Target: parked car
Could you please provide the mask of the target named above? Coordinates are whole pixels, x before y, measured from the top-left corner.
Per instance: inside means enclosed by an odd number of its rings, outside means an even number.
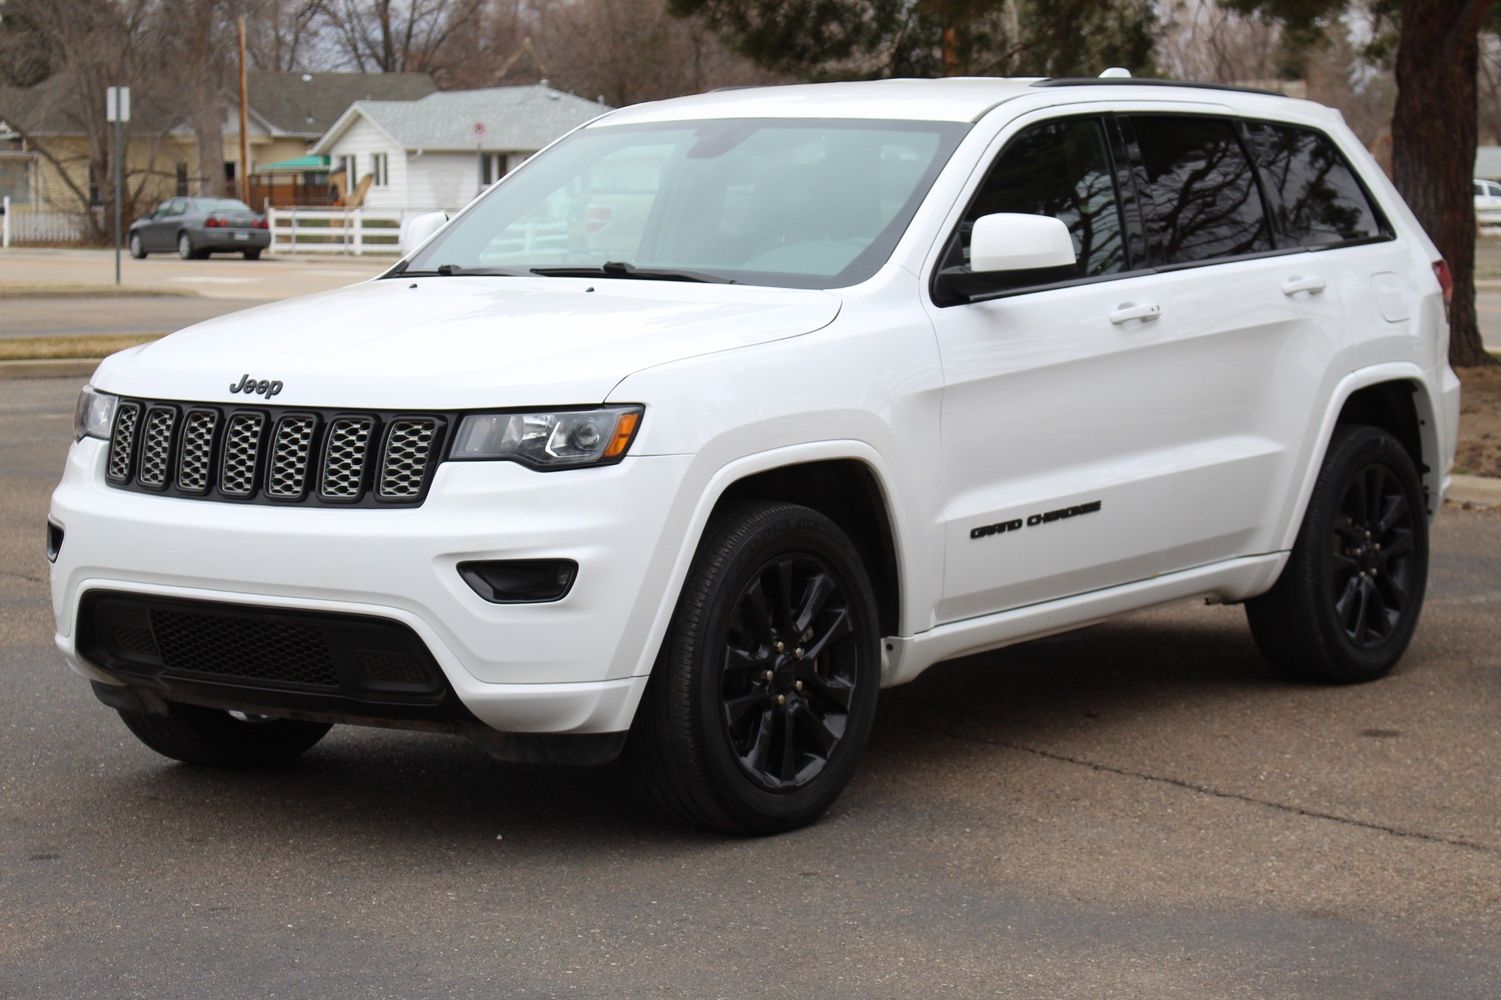
[[[1501,225],[1501,183],[1494,181],[1476,178],[1473,182],[1476,219],[1478,225]]]
[[[248,260],[256,260],[271,241],[267,220],[243,202],[226,198],[197,198],[179,197],[162,202],[152,214],[135,220],[129,230],[128,245],[131,256],[140,259],[153,252],[169,252],[175,250],[182,259],[200,259],[216,252],[239,252]]]
[[[870,736],[880,688],[910,682],[933,664],[1182,598],[1244,604],[1256,643],[1288,675],[1328,683],[1368,682],[1392,670],[1414,634],[1428,577],[1428,533],[1453,467],[1460,385],[1446,362],[1448,269],[1402,199],[1334,110],[1277,95],[1153,81],[944,79],[738,89],[608,112],[536,156],[457,215],[413,219],[404,257],[376,281],[217,319],[103,361],[79,400],[76,435],[47,526],[58,649],[143,743],[168,757],[201,765],[273,765],[307,751],[337,722],[463,732],[504,758],[593,764],[625,753],[636,787],[669,813],[716,830],[770,834],[814,821],[849,782]],[[606,246],[585,226],[557,226],[537,263],[524,250],[538,219],[586,220],[602,189],[616,199]],[[632,163],[629,212],[612,176]]]

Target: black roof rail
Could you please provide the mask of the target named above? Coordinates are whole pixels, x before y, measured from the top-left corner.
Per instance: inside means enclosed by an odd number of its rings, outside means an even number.
[[[1265,89],[1219,83],[1188,81],[1179,81],[1159,78],[1131,77],[1102,78],[1098,77],[1065,77],[1061,78],[1047,78],[1034,82],[1031,87],[1115,86],[1173,87],[1237,92],[1271,96],[1285,97],[1289,95]]]

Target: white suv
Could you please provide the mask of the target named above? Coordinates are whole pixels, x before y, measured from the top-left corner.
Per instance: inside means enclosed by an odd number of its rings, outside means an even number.
[[[1459,384],[1447,365],[1446,267],[1394,189],[1333,110],[1271,94],[1140,81],[965,79],[798,86],[717,93],[615,110],[572,132],[487,192],[375,281],[224,317],[105,360],[80,400],[76,440],[52,503],[49,542],[58,649],[145,744],[177,760],[229,766],[285,761],[310,747],[336,722],[467,733],[505,758],[590,763],[624,754],[646,795],[685,820],[728,831],[779,832],[816,819],[849,780],[870,734],[879,688],[908,682],[932,664],[1181,598],[1244,603],[1260,648],[1288,672],[1325,681],[1365,681],[1390,671],[1411,638],[1425,592],[1428,523],[1441,504],[1455,447]]]

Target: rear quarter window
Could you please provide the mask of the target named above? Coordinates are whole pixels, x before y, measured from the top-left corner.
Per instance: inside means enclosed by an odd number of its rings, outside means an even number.
[[[1327,247],[1385,236],[1385,227],[1348,162],[1329,138],[1314,129],[1262,122],[1248,122],[1247,133],[1256,163],[1271,200],[1279,244],[1287,246]]]

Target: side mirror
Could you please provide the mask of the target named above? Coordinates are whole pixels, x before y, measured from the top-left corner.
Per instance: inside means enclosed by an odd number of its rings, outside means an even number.
[[[400,248],[403,256],[407,255],[424,243],[448,221],[448,215],[444,212],[433,212],[417,216],[403,224],[400,241]]]
[[[979,217],[973,225],[970,244],[970,270],[974,273],[987,273],[1072,267],[1077,263],[1072,238],[1065,223],[1051,216],[1010,213],[996,213]]]

